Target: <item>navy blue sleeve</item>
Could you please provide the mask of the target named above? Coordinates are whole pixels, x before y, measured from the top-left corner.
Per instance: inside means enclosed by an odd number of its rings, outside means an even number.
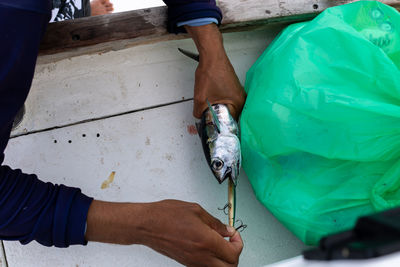
[[[222,14],[220,9],[216,5],[215,0],[163,0],[168,7],[168,32],[174,33],[185,32],[185,29],[182,27],[177,27],[177,23],[184,21],[187,21],[195,19],[208,17],[217,19],[220,24],[222,19]]]
[[[50,17],[50,1],[44,0],[1,0],[0,5],[0,34],[1,38],[0,47],[0,195],[0,240],[19,240],[23,245],[35,240],[44,245],[49,246],[65,247],[75,244],[86,244],[84,236],[87,213],[92,199],[82,194],[78,188],[74,188],[42,182],[34,175],[25,174],[18,170],[14,170],[7,166],[2,165],[4,158],[4,151],[10,135],[13,120],[17,112],[22,106],[30,89],[40,42],[46,28],[47,23]]]

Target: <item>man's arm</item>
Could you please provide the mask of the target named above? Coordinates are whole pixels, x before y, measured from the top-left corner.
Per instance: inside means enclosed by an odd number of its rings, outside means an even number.
[[[86,239],[90,241],[123,244],[142,244],[187,266],[236,266],[238,262],[243,245],[240,235],[234,228],[226,226],[209,214],[197,204],[173,200],[168,200],[152,203],[118,203],[104,202],[94,200],[88,212]],[[222,237],[229,237],[229,242]]]
[[[79,189],[56,185],[39,181],[35,175],[27,175],[18,170],[13,170],[6,166],[0,166],[0,238],[4,240],[18,240],[25,244],[35,239],[43,245],[50,246],[66,247],[72,244],[85,244],[84,235],[87,211],[92,200],[81,193]],[[0,35],[2,39],[0,47],[0,164],[4,161],[4,156],[3,152],[7,144],[11,129],[14,116],[24,103],[30,87],[34,71],[35,64],[41,38],[45,30],[50,12],[49,1],[44,0],[24,1],[5,0],[0,3]]]
[[[241,85],[224,49],[222,36],[216,24],[210,21],[217,21],[219,25],[222,19],[222,15],[214,0],[163,0],[168,6],[168,30],[175,33],[187,31],[193,39],[196,45],[200,55],[200,62],[195,75],[194,105],[193,114],[196,118],[200,118],[202,114],[207,108],[206,99],[212,104],[226,104],[234,118],[237,119],[242,111],[246,97],[246,93]],[[198,26],[192,26],[191,21],[195,21],[202,18],[207,18]],[[180,27],[178,25],[185,25]]]

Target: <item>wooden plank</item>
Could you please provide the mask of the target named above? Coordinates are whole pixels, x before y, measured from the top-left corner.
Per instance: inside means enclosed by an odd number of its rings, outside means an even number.
[[[178,52],[177,47],[195,51],[193,41],[187,40],[170,41],[101,54],[86,55],[63,60],[55,63],[41,64],[37,66],[31,91],[26,102],[26,114],[21,124],[12,134],[14,136],[56,127],[61,127],[82,121],[95,119],[189,99],[193,97],[194,74],[197,63]],[[227,53],[230,57],[242,83],[244,83],[246,72],[282,28],[273,27],[268,30],[225,34],[225,40]]]
[[[110,41],[128,39],[134,39],[146,36],[159,36],[166,33],[165,27],[167,14],[166,13],[167,9],[164,7],[158,7],[154,8],[138,10],[111,14],[107,15],[82,18],[75,20],[70,20],[49,24],[45,37],[41,44],[41,54],[55,53],[66,50],[78,47],[91,45]]]
[[[187,35],[180,35],[168,34],[166,30],[167,10],[166,6],[153,8],[79,19],[50,24],[41,46],[40,55],[50,55],[63,52],[56,56],[43,58],[47,62],[83,54],[116,50],[135,45],[173,39],[187,38]],[[354,0],[342,0],[338,1],[326,0],[273,0],[269,1],[261,0],[220,0],[219,5],[224,15],[221,29],[223,32],[238,31],[261,26],[269,23],[284,22],[293,22],[310,19],[320,12],[329,7],[354,2]],[[400,2],[396,0],[380,0],[386,4],[400,8]]]
[[[327,8],[345,4],[353,2],[357,2],[357,0],[291,0],[277,0],[273,1],[257,0],[224,0],[219,1],[219,5],[224,15],[223,25],[234,24],[229,27],[235,26],[235,24],[246,23],[250,23],[254,21],[262,21],[291,20],[291,17],[297,17],[305,15],[310,15],[314,16]],[[399,8],[400,8],[400,2],[397,0],[381,0],[380,2]]]
[[[5,163],[29,173],[36,173],[43,180],[82,188],[83,192],[98,199],[116,201],[146,202],[169,198],[197,202],[219,219],[226,222],[228,217],[216,208],[224,206],[227,200],[227,184],[219,185],[211,173],[205,161],[199,137],[189,129],[195,127],[191,113],[192,103],[187,102],[73,126],[11,139],[7,149]],[[91,243],[86,247],[76,246],[65,249],[59,249],[43,247],[34,242],[24,247],[17,242],[5,242],[8,262],[13,267],[32,266],[75,266],[177,266],[177,264],[145,247],[137,246],[121,246]],[[246,175],[242,171],[237,191],[237,218],[242,220],[249,226],[242,234],[245,246],[240,262],[240,266],[260,266],[298,255],[305,246],[290,233],[256,200]],[[102,184],[114,170],[116,179],[106,188],[102,189]]]

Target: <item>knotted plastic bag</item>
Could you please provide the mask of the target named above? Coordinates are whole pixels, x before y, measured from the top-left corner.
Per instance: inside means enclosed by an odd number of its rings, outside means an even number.
[[[248,96],[241,118],[241,137],[244,169],[249,178],[258,199],[289,229],[306,244],[316,244],[322,236],[351,228],[358,217],[400,205],[400,14],[393,8],[376,1],[361,1],[328,9],[311,21],[292,25],[286,28],[268,48],[248,72],[245,86]]]

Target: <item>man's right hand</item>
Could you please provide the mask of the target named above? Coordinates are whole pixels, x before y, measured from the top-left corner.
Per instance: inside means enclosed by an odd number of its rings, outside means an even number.
[[[151,203],[117,203],[103,202],[94,200],[91,204],[88,215],[86,237],[88,241],[123,244],[143,244],[187,266],[237,266],[239,257],[243,247],[243,242],[238,232],[228,227],[212,216],[197,204],[173,200],[167,200]],[[228,242],[224,237],[230,237]]]

